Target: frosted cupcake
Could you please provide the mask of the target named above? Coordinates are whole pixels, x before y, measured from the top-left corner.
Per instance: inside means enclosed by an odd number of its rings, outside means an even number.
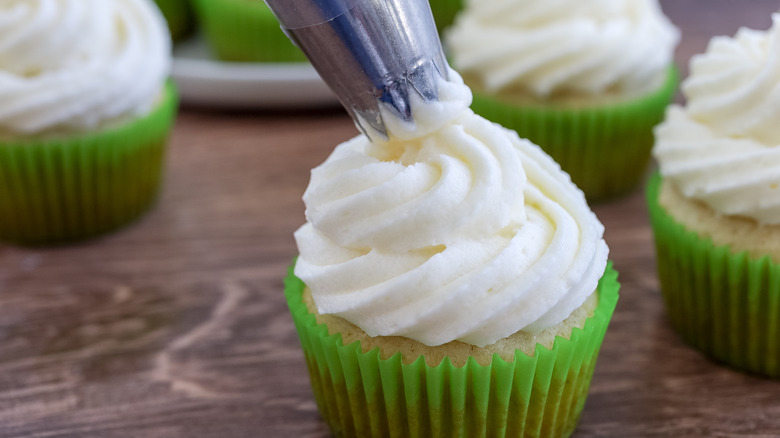
[[[769,32],[741,29],[734,38],[718,37],[712,39],[705,54],[695,56],[690,63],[691,76],[682,84],[688,106],[670,106],[665,122],[656,129],[657,143],[653,151],[661,169],[649,186],[648,195],[656,241],[660,281],[671,322],[685,340],[708,355],[733,367],[780,378],[780,207],[780,129],[777,124],[780,114],[780,15],[775,14]]]
[[[279,23],[265,3],[261,0],[252,1],[244,0],[192,0],[201,29],[212,51],[217,58],[224,61],[247,62],[307,62],[306,56],[287,37],[281,29]]]
[[[26,244],[44,244],[76,240],[110,231],[135,219],[152,204],[158,191],[166,142],[178,101],[174,88],[166,81],[170,63],[170,38],[163,17],[150,0],[66,0],[55,2],[43,0],[13,0],[0,3],[0,145],[0,240]]]
[[[462,73],[467,83],[474,91],[474,111],[517,132],[540,146],[554,158],[591,200],[610,198],[625,193],[638,185],[647,167],[653,142],[652,127],[662,120],[665,108],[673,96],[676,85],[676,72],[672,65],[674,48],[679,39],[679,32],[663,14],[656,0],[479,0],[467,1],[465,8],[445,36],[446,47],[454,68]]]
[[[603,228],[567,175],[538,147],[469,110],[470,92],[454,71],[438,84],[439,102],[428,104],[412,98],[413,124],[399,122],[389,110],[382,113],[390,140],[361,135],[338,146],[324,163],[314,170],[304,197],[308,222],[295,233],[300,255],[286,283],[286,295],[301,340],[320,412],[336,436],[376,437],[525,436],[558,436],[571,434],[582,411],[600,344],[617,300],[616,274],[607,264],[607,247],[602,237]]]

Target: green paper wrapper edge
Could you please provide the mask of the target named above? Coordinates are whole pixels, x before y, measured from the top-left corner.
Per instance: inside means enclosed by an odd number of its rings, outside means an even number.
[[[484,93],[474,92],[472,108],[477,114],[517,132],[520,137],[528,139],[542,148],[570,175],[573,182],[583,191],[590,202],[608,199],[624,194],[637,187],[646,173],[650,159],[650,153],[654,140],[652,128],[663,120],[666,108],[673,98],[678,83],[678,73],[676,67],[669,67],[664,85],[649,94],[618,103],[571,108],[539,104],[521,106],[506,102]]]
[[[307,58],[300,49],[291,42],[281,29],[279,23],[271,11],[262,0],[253,1],[239,0],[192,0],[195,12],[203,34],[214,55],[222,61],[278,63],[297,62],[307,62]]]
[[[72,242],[106,233],[122,226],[137,218],[153,204],[159,191],[167,142],[178,104],[178,92],[170,79],[165,85],[159,101],[149,114],[99,131],[43,138],[0,140],[0,240],[21,245],[46,245]]]
[[[517,351],[513,362],[506,362],[495,354],[490,365],[481,366],[471,357],[464,367],[453,367],[447,357],[436,367],[427,366],[422,356],[410,364],[403,364],[400,353],[385,360],[380,358],[379,348],[363,353],[359,341],[343,346],[340,334],[330,335],[326,326],[318,323],[302,301],[303,282],[294,276],[292,266],[284,280],[286,297],[308,366],[312,387],[320,413],[336,437],[455,437],[506,436],[569,436],[576,427],[583,408],[601,344],[618,299],[617,273],[610,262],[598,285],[599,302],[593,316],[588,318],[583,328],[574,328],[570,339],[558,337],[550,350],[538,345],[533,357]]]
[[[647,200],[655,241],[658,274],[668,316],[673,327],[687,343],[715,360],[738,370],[751,372],[774,378],[780,378],[780,265],[773,263],[770,257],[752,258],[745,252],[733,253],[728,245],[715,245],[711,239],[702,237],[675,220],[658,202],[662,178],[657,171],[649,181],[647,188]]]

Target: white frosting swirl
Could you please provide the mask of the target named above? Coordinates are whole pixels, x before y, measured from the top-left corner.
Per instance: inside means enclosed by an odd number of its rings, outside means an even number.
[[[740,29],[734,38],[724,36],[712,38],[705,53],[693,57],[690,64],[690,77],[683,83],[682,88],[687,100],[687,112],[695,120],[711,127],[718,135],[726,137],[748,137],[771,147],[780,144],[780,130],[777,125],[780,118],[780,22],[780,15],[773,14],[773,27],[768,31],[758,31],[745,28]]]
[[[679,39],[679,32],[663,14],[656,0],[467,0],[466,6],[446,35],[446,43],[454,65],[462,74],[478,77],[487,92],[496,92],[508,88],[517,88],[542,98],[557,94],[596,95],[612,92],[627,95],[643,94],[660,86],[672,61],[674,49]]]
[[[123,117],[140,115],[151,109],[168,74],[170,65],[170,39],[164,19],[151,0],[6,0],[0,3],[0,130],[19,135],[34,135],[53,131],[64,132],[92,130],[104,123]]]
[[[540,148],[465,108],[459,115],[434,131],[421,127],[421,136],[371,143],[364,134],[338,146],[323,164],[314,169],[304,197],[308,222],[294,234],[300,253],[295,272],[310,288],[320,313],[338,315],[352,322],[372,336],[404,336],[432,346],[457,340],[483,347],[521,330],[537,331],[563,321],[593,293],[606,266],[607,249],[601,225],[567,175]]]
[[[691,61],[691,75],[683,84],[683,91],[687,99],[687,108],[675,106],[668,109],[666,121],[656,128],[657,143],[653,151],[663,176],[671,179],[685,196],[703,201],[716,211],[723,214],[750,217],[763,224],[780,224],[780,129],[776,126],[780,115],[780,14],[773,14],[773,27],[767,32],[741,29],[734,38],[718,37],[712,39],[705,54],[694,57]]]

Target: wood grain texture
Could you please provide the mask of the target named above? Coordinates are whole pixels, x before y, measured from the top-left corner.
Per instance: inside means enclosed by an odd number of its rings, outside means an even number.
[[[73,246],[34,250],[0,246],[0,437],[326,437],[329,433],[317,414],[298,340],[281,294],[284,271],[296,252],[291,233],[303,222],[302,194],[308,181],[309,169],[320,163],[335,145],[357,133],[351,121],[338,108],[315,112],[211,112],[186,108],[180,114],[173,137],[164,192],[157,207],[137,223],[111,236]],[[780,436],[780,383],[751,376],[716,365],[688,347],[671,331],[663,310],[655,272],[652,242],[642,194],[639,190],[628,197],[594,207],[607,228],[607,238],[622,285],[622,296],[605,341],[577,437],[612,436],[694,436],[749,437]],[[683,73],[689,56],[703,50],[711,34],[732,34],[740,24],[766,29],[778,4],[775,0],[669,0],[662,2],[668,15],[684,30],[677,58]]]

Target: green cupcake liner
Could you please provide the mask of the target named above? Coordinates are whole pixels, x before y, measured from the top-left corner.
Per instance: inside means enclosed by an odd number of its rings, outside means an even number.
[[[224,61],[249,62],[307,62],[306,58],[302,51],[293,44],[282,31],[279,23],[271,11],[262,0],[251,1],[243,0],[192,0],[203,33],[215,56]]]
[[[147,210],[156,198],[159,189],[167,139],[177,107],[178,97],[173,82],[166,83],[160,104],[146,116],[101,131],[65,137],[0,141],[0,240],[21,245],[35,245],[65,243],[98,235],[115,229],[134,220]]]
[[[446,357],[437,367],[428,366],[422,356],[410,364],[403,364],[400,352],[387,359],[380,359],[379,348],[363,353],[359,340],[344,347],[340,334],[329,335],[327,327],[317,322],[302,300],[304,285],[290,270],[285,282],[285,294],[304,352],[316,401],[321,414],[336,437],[512,437],[567,436],[574,432],[583,408],[601,344],[618,298],[617,273],[610,264],[598,285],[599,305],[582,329],[574,328],[570,339],[557,337],[551,350],[538,345],[533,356],[517,351],[513,362],[506,362],[496,354],[489,365],[481,366],[471,357],[463,367],[454,367]]]
[[[188,35],[194,28],[194,17],[188,0],[154,0],[166,19],[173,40],[177,41]]]
[[[463,7],[463,0],[430,0],[429,2],[436,26],[440,34],[447,28],[454,23],[456,15]]]
[[[670,68],[665,83],[655,92],[643,97],[611,105],[576,108],[564,108],[540,105],[517,106],[492,96],[475,92],[472,109],[484,117],[515,131],[522,137],[530,140],[542,148],[570,174],[572,180],[585,194],[590,202],[612,198],[628,192],[638,186],[648,166],[654,138],[652,128],[662,121],[667,106],[673,97],[677,86],[677,69]]]
[[[780,379],[780,265],[773,263],[770,257],[752,258],[745,252],[733,253],[728,245],[715,246],[711,239],[701,237],[675,220],[658,202],[662,178],[657,172],[648,183],[647,198],[656,247],[659,280],[668,315],[672,325],[685,341],[708,356],[733,368]]]

